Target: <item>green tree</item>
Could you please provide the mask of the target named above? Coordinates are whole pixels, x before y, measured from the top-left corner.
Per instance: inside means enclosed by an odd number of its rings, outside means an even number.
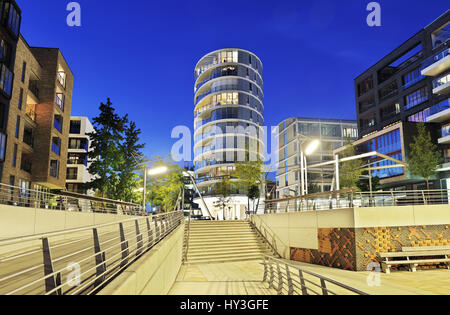
[[[361,167],[362,165],[362,161],[358,159],[354,159],[356,160],[347,161],[340,164],[339,170],[340,188],[358,188],[358,184],[359,178],[362,173]],[[341,157],[342,158],[350,157],[355,155],[355,149],[350,140],[347,140],[345,145],[346,149],[342,152]]]
[[[137,128],[135,122],[131,121],[125,126],[124,135],[124,141],[119,146],[120,152],[122,155],[122,163],[119,167],[119,181],[114,192],[115,198],[116,199],[127,201],[137,200],[136,189],[142,185],[138,171],[143,168],[141,166],[144,161],[142,150],[146,145],[139,143],[139,137],[141,133],[141,130]]]
[[[414,141],[410,144],[409,171],[413,174],[421,177],[425,179],[428,190],[429,188],[429,181],[432,176],[436,175],[438,166],[441,162],[441,155],[437,149],[437,146],[432,142],[431,133],[427,131],[424,123],[420,123],[416,125],[418,133],[414,137]]]
[[[87,134],[90,139],[91,149],[88,156],[91,163],[88,169],[89,173],[95,175],[94,179],[87,185],[91,189],[98,190],[103,197],[113,197],[116,187],[120,180],[119,171],[120,167],[123,162],[123,155],[120,150],[119,144],[123,139],[122,133],[128,120],[127,116],[121,117],[116,113],[109,98],[108,97],[106,104],[102,103],[99,108],[100,112],[99,116],[93,119],[93,124],[95,132]]]
[[[255,212],[259,205],[260,197],[261,194],[260,187],[265,184],[267,175],[265,177],[264,163],[259,160],[255,161],[251,161],[243,162],[236,163],[236,169],[233,175],[238,179],[240,186],[246,190],[248,199],[248,211]],[[253,209],[251,210],[250,205],[250,200],[254,201],[253,202]],[[255,206],[255,200],[257,200],[256,207]]]
[[[180,191],[184,184],[183,179],[182,169],[176,164],[167,159],[159,157],[155,157],[151,167],[153,168],[162,166],[166,166],[169,170],[164,174],[157,176],[147,177],[147,194],[146,199],[150,201],[152,205],[161,207],[164,213],[172,211],[176,204]]]
[[[214,202],[214,207],[218,208],[222,211],[224,220],[226,217],[226,210],[230,208],[231,197],[230,199],[233,187],[231,180],[228,176],[225,176],[221,178],[221,179],[215,186],[215,194],[216,194],[218,198],[216,202]]]
[[[370,187],[369,178],[362,178],[358,181],[357,185],[358,189],[365,192],[368,191],[370,191]],[[377,191],[381,189],[380,178],[377,176],[373,177],[372,178],[372,191]]]

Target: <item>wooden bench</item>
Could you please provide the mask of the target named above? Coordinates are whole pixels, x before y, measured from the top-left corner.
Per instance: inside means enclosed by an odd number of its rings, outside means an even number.
[[[383,259],[382,264],[382,268],[385,273],[388,274],[390,273],[391,266],[396,265],[408,265],[411,272],[416,272],[417,266],[421,264],[433,264],[446,263],[449,270],[450,268],[450,246],[431,246],[429,247],[406,247],[402,248],[402,252],[398,252],[380,253],[379,256]]]

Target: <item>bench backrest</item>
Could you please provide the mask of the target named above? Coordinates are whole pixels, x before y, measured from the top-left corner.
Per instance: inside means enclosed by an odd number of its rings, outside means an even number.
[[[414,252],[421,251],[419,252],[429,251],[446,250],[450,250],[450,246],[421,246],[419,247],[402,247],[402,251],[405,252]]]

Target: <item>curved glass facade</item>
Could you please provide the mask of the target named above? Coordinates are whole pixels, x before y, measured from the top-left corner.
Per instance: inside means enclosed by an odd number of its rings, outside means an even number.
[[[194,159],[195,170],[201,189],[212,192],[214,185],[221,176],[229,176],[233,172],[236,162],[264,158],[264,136],[262,127],[264,122],[263,66],[258,57],[252,53],[241,49],[222,49],[208,54],[199,61],[195,68],[194,125],[195,132]]]

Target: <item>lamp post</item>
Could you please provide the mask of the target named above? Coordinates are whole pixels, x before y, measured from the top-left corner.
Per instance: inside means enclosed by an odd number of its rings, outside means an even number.
[[[302,142],[298,139],[298,147],[300,154],[300,169],[301,175],[299,179],[300,181],[300,195],[302,196],[308,193],[308,187],[307,183],[308,179],[307,168],[307,163],[306,156],[310,155],[316,151],[320,145],[320,141],[318,139],[314,139],[307,137],[303,135],[298,135],[298,138],[304,137]],[[305,143],[307,144],[305,150],[303,150],[303,146]]]
[[[147,179],[147,175],[150,176],[155,176],[166,173],[168,170],[169,169],[165,166],[150,168],[146,166],[144,166],[143,177],[144,181],[143,192],[143,200],[142,207],[143,205],[143,210],[145,213],[146,205],[146,191]]]

